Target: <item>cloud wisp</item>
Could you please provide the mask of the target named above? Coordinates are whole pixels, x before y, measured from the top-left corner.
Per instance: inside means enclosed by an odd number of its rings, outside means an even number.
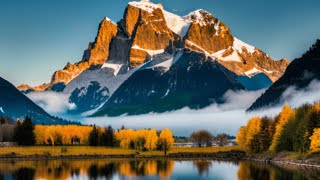
[[[306,88],[299,90],[295,87],[289,87],[283,94],[279,105],[272,108],[267,108],[248,113],[245,110],[266,90],[252,91],[227,91],[223,97],[225,104],[213,104],[203,109],[196,110],[188,108],[184,108],[179,110],[163,113],[151,113],[143,115],[112,117],[106,117],[90,118],[75,116],[74,117],[67,114],[68,110],[76,109],[75,105],[68,102],[68,95],[54,92],[38,92],[28,94],[28,97],[48,112],[54,115],[69,116],[67,118],[80,120],[85,124],[96,124],[100,126],[106,126],[111,125],[115,128],[119,128],[123,125],[129,128],[155,128],[160,130],[167,127],[173,130],[176,135],[182,135],[186,136],[190,135],[192,131],[199,129],[206,129],[215,134],[220,133],[227,133],[235,135],[240,127],[246,124],[247,120],[256,116],[268,116],[273,117],[280,112],[284,104],[288,104],[293,107],[297,107],[305,103],[312,103],[320,100],[320,81],[314,80]]]
[[[67,112],[68,110],[72,110],[76,108],[76,105],[73,103],[69,103],[69,97],[67,94],[54,92],[52,91],[47,91],[43,92],[32,92],[26,95],[31,99],[31,100],[44,109],[44,110],[53,115],[56,115]]]
[[[111,117],[89,118],[85,118],[83,122],[87,124],[96,124],[102,126],[112,125],[115,128],[119,128],[123,125],[129,128],[151,128],[162,129],[167,127],[173,130],[175,135],[188,135],[192,133],[192,131],[199,129],[206,129],[215,134],[224,132],[235,135],[239,128],[241,126],[245,125],[247,119],[253,115],[245,112],[245,111],[265,90],[260,90],[258,91],[252,91],[248,92],[244,91],[228,91],[223,98],[227,102],[221,105],[213,104],[203,109],[197,110],[185,108],[175,111],[163,113],[151,113],[143,115],[129,116]]]

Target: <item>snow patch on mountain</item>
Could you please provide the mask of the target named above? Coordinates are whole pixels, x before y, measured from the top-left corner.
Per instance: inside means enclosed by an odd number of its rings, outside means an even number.
[[[128,4],[132,6],[136,7],[140,9],[148,12],[149,13],[153,13],[154,8],[155,9],[159,9],[157,8],[163,9],[162,5],[158,4],[159,5],[155,4],[154,4],[147,0],[143,0],[139,2],[135,1],[129,2]]]
[[[234,41],[233,46],[239,53],[243,53],[243,48],[245,48],[249,53],[253,54],[255,51],[255,47],[248,44],[234,37]]]
[[[214,27],[216,31],[216,35],[218,35],[219,27],[220,22],[218,22],[216,24],[214,19],[210,20],[206,19],[207,14],[208,15],[212,15],[210,13],[202,9],[200,9],[193,12],[192,12],[186,16],[185,17],[189,19],[189,21],[199,24],[201,26],[214,25]]]
[[[113,24],[118,25],[116,23],[109,18],[107,17],[105,17],[105,21],[106,20],[112,23]]]
[[[110,68],[114,70],[114,76],[118,76],[116,75],[118,74],[120,70],[123,65],[124,64],[120,64],[108,63],[104,63],[101,68]]]
[[[0,106],[0,111],[2,114],[6,114],[5,113],[2,106]]]
[[[259,71],[255,66],[254,68],[250,70],[245,72],[244,74],[249,77],[250,77],[256,74],[261,73],[260,69]]]
[[[270,70],[263,69],[263,71],[270,74],[274,72],[272,71],[268,71]]]
[[[182,17],[164,10],[163,9],[163,13],[168,27],[169,28],[174,32],[182,37],[185,37],[191,24],[191,21],[186,17]]]
[[[182,52],[178,52],[175,56],[173,56],[169,59],[162,62],[153,66],[154,67],[161,67],[165,68],[166,71],[168,71],[173,64],[182,56]]]
[[[136,49],[146,51],[149,55],[153,57],[154,56],[159,54],[164,53],[165,50],[163,49],[154,50],[144,49],[137,45],[134,45],[133,47],[132,45],[132,49]]]
[[[195,47],[201,50],[200,54],[201,53],[204,53],[207,57],[211,56],[209,52],[208,52],[200,46],[193,42],[189,40],[186,40],[185,42],[190,45]],[[192,51],[196,51],[196,52],[198,51],[194,50]]]
[[[233,49],[235,51],[231,52],[233,53],[227,56],[224,56],[224,54],[226,51],[226,49],[222,49],[224,50],[221,50],[217,52],[212,54],[211,56],[215,58],[216,59],[223,61],[232,61],[241,62],[241,57],[239,57],[238,52]]]
[[[76,88],[80,89],[84,87],[86,88],[90,86],[91,82],[97,82],[100,84],[101,88],[107,87],[111,95],[121,84],[123,82],[135,71],[134,69],[124,74],[118,74],[115,76],[113,72],[107,69],[99,69],[97,70],[87,70],[82,73],[76,78],[69,83],[64,90],[65,93],[71,94]]]

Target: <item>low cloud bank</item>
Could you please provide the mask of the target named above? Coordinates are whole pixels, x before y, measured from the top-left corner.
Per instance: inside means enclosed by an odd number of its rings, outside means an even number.
[[[112,117],[88,118],[84,119],[84,123],[89,124],[96,124],[102,126],[112,125],[115,128],[120,128],[123,124],[128,128],[151,128],[162,129],[167,127],[171,129],[175,135],[182,135],[186,136],[191,134],[193,130],[202,129],[206,129],[215,134],[224,132],[235,135],[240,127],[246,124],[246,122],[254,113],[247,114],[245,111],[265,90],[260,90],[258,91],[252,91],[248,92],[244,91],[228,91],[223,98],[227,102],[221,105],[214,104],[203,109],[197,110],[186,108],[175,111],[163,113],[151,113],[144,115]]]
[[[65,113],[69,110],[75,109],[76,107],[77,106],[73,103],[69,103],[68,98],[69,100],[69,96],[67,94],[54,92],[52,91],[47,91],[43,92],[32,92],[26,95],[31,99],[31,100],[44,109],[44,110],[53,115],[57,115]]]
[[[312,103],[320,100],[320,81],[314,80],[306,88],[299,90],[295,87],[289,87],[283,94],[281,98],[281,103],[275,107],[262,109],[258,111],[247,113],[246,110],[265,90],[253,91],[230,91],[226,92],[223,98],[227,102],[221,105],[213,104],[203,109],[196,110],[185,108],[175,111],[163,113],[151,113],[143,115],[130,116],[110,117],[88,118],[84,117],[80,118],[75,116],[73,117],[66,113],[68,110],[75,109],[76,105],[68,103],[68,95],[54,92],[37,92],[28,94],[28,97],[48,112],[54,115],[60,115],[63,117],[67,117],[72,120],[80,120],[85,124],[96,124],[100,126],[106,126],[111,125],[115,128],[120,128],[123,124],[128,128],[151,128],[162,129],[166,127],[172,129],[175,135],[189,136],[194,130],[201,129],[206,129],[215,134],[220,133],[227,133],[235,135],[240,127],[246,124],[248,119],[257,116],[266,116],[273,117],[281,111],[282,107],[286,103],[293,107],[297,107],[305,103]]]
[[[240,127],[246,124],[249,119],[253,117],[260,116],[260,117],[265,116],[274,117],[280,112],[284,104],[288,104],[294,108],[306,103],[313,103],[320,100],[320,81],[314,79],[306,88],[299,90],[295,87],[289,87],[282,95],[280,104],[271,108],[267,108],[248,113],[246,109],[251,106],[254,101],[264,92],[264,90],[245,92],[247,91],[228,91],[224,96],[226,103],[221,105],[215,104],[200,110],[194,110],[187,108],[171,112],[161,113],[162,114],[152,113],[144,115],[113,117],[89,118],[84,119],[83,123],[92,124],[97,124],[101,126],[111,125],[115,128],[120,128],[122,124],[129,128],[151,128],[162,129],[166,127],[172,129],[175,135],[189,136],[194,130],[201,129],[206,129],[215,134],[220,133],[227,133],[235,135]]]
[[[280,102],[281,100],[281,105],[288,104],[293,107],[297,107],[303,104],[308,103],[312,103],[316,102],[320,100],[320,81],[318,80],[314,80],[310,82],[310,84],[305,88],[300,90],[296,87],[290,87],[283,93]]]

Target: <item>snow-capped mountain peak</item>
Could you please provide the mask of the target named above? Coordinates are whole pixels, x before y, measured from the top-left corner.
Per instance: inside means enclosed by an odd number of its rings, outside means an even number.
[[[111,23],[116,25],[116,23],[109,18],[107,17],[105,17],[105,20]]]
[[[141,1],[133,1],[128,3],[128,5],[130,5],[141,9],[142,10],[146,11],[150,13],[153,13],[154,9],[159,9],[157,8],[163,9],[163,6],[160,4],[155,4],[151,2],[148,0],[143,0]]]
[[[217,32],[219,28],[219,25],[220,21],[219,21],[210,13],[204,10],[200,9],[198,10],[197,10],[188,14],[186,17],[187,18],[191,21],[200,25],[201,26],[214,25],[214,26]]]
[[[169,28],[174,32],[179,35],[183,38],[187,33],[190,25],[192,21],[190,21],[188,17],[182,17],[180,16],[167,11],[163,10],[163,12],[168,28]]]
[[[54,80],[47,86],[53,86],[61,82],[66,84],[61,91],[70,95],[69,101],[76,104],[79,112],[84,112],[100,107],[104,102],[117,102],[125,105],[126,100],[131,101],[133,96],[140,98],[131,102],[135,103],[149,103],[148,100],[163,102],[162,97],[172,98],[175,94],[180,94],[180,90],[192,86],[194,91],[189,94],[196,97],[190,97],[190,106],[193,106],[192,102],[198,102],[206,101],[202,95],[198,97],[198,88],[202,89],[208,96],[218,100],[221,94],[212,92],[220,91],[221,86],[215,86],[211,79],[202,78],[201,73],[204,77],[215,76],[217,82],[225,80],[225,90],[233,89],[243,89],[243,82],[259,88],[253,81],[260,80],[261,74],[265,80],[264,87],[276,80],[281,76],[289,61],[275,61],[257,48],[241,41],[233,36],[228,26],[208,12],[200,9],[183,16],[166,11],[161,4],[156,4],[145,0],[129,2],[122,19],[116,23],[106,17],[101,21],[95,42],[90,43],[81,60],[77,63],[68,66],[54,76]],[[124,92],[129,92],[130,96],[124,96]],[[176,109],[175,104],[169,110]],[[243,81],[237,81],[240,76]],[[208,84],[213,84],[209,88]],[[259,74],[258,78],[254,77]],[[112,97],[112,101],[108,100]]]
[[[254,53],[256,48],[255,47],[244,42],[235,37],[234,36],[234,40],[233,47],[240,53],[244,52],[243,51],[243,48],[245,48],[248,52],[252,54]]]

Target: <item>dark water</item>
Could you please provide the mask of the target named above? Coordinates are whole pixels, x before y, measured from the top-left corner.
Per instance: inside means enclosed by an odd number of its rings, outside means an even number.
[[[23,180],[34,179],[121,179],[177,179],[181,180],[196,179],[224,180],[231,180],[235,179],[244,180],[289,180],[320,179],[320,169],[298,169],[294,167],[278,167],[267,164],[243,161],[239,162],[229,162],[205,160],[182,161],[164,160],[51,160],[49,161],[22,161],[10,162],[0,161],[0,180],[23,179]]]

